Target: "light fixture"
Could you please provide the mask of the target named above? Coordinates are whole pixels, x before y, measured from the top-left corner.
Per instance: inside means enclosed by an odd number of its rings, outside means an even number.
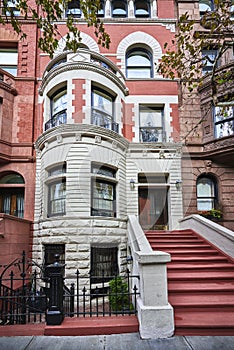
[[[175,185],[177,190],[181,190],[182,185],[182,181],[180,180],[176,180]]]
[[[130,255],[129,254],[126,258],[127,264],[131,264],[133,261],[133,257]]]
[[[134,179],[131,179],[130,182],[130,189],[133,190],[134,190],[135,186],[135,182]]]

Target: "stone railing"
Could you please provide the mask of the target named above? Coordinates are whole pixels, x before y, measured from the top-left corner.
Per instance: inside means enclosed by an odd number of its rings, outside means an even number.
[[[211,243],[221,250],[226,254],[234,258],[234,232],[216,223],[197,214],[196,214],[183,218],[180,222],[180,229],[191,229],[195,231]]]
[[[173,308],[168,302],[167,277],[167,269],[166,265],[171,259],[169,254],[161,251],[153,251],[140,225],[136,216],[130,215],[128,219],[128,243],[129,249],[132,259],[132,273],[135,275],[139,275],[139,284],[138,286],[140,294],[137,301],[138,316],[139,322],[139,328],[140,334],[142,339],[157,338],[163,338],[172,336],[174,332],[174,325]]]

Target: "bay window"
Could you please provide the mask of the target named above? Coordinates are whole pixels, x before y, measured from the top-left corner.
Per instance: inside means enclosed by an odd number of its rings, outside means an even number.
[[[102,89],[93,86],[92,91],[92,118],[91,123],[105,128],[108,129],[118,132],[118,126],[119,125],[114,122],[114,96]]]
[[[234,134],[234,102],[233,100],[233,105],[228,105],[218,106],[214,107],[213,111],[214,113],[214,117],[215,137],[219,138],[232,135]]]
[[[65,215],[66,213],[66,178],[65,174],[66,170],[66,165],[64,164],[63,164],[55,166],[48,171],[48,178],[47,182],[48,192],[48,217],[60,215]]]
[[[101,216],[116,217],[116,184],[115,175],[116,171],[110,167],[93,165],[92,168],[92,197],[91,201],[92,205],[91,210],[91,216]]]
[[[62,124],[66,124],[67,120],[67,92],[66,88],[62,88],[52,95],[50,99],[51,109],[51,118],[45,125],[45,130]]]

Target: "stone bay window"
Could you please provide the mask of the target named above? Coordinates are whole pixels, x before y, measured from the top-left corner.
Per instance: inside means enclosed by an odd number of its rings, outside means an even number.
[[[232,102],[233,105],[222,105],[214,107],[213,111],[214,115],[214,128],[215,138],[221,138],[226,136],[230,136],[234,134],[234,106],[234,102]]]
[[[92,175],[93,173],[92,180],[92,201],[91,216],[99,216],[116,217],[116,178],[115,180],[116,170],[109,167],[105,166],[92,165]]]

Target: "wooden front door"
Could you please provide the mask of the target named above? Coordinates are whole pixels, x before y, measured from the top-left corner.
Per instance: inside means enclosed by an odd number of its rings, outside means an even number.
[[[167,188],[164,187],[160,188],[139,187],[139,217],[140,223],[143,229],[150,230],[164,230],[168,228],[168,211],[167,192]]]

